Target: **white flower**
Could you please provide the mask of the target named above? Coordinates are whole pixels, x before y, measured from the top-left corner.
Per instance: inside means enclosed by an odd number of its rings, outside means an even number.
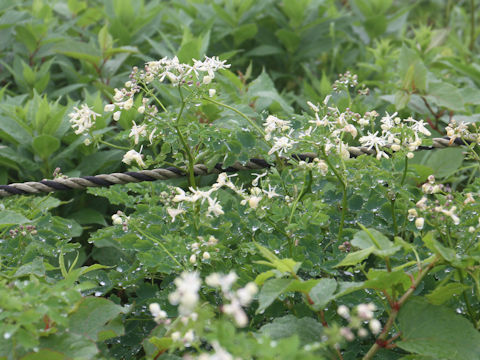
[[[413,125],[409,127],[413,130],[413,131],[422,133],[423,134],[427,136],[431,136],[431,132],[424,126],[428,124],[426,123],[422,120],[420,120],[418,121],[410,117],[404,121],[411,122],[413,122]]]
[[[281,196],[275,192],[275,187],[272,188],[270,184],[268,186],[268,190],[262,190],[267,196],[270,199],[276,196]]]
[[[350,318],[350,314],[349,309],[348,307],[344,305],[340,305],[337,310],[338,315],[345,319],[349,319]]]
[[[211,257],[209,252],[205,252],[202,254],[202,258],[205,260],[209,260],[210,258]]]
[[[183,189],[176,187],[177,194],[173,199],[174,203],[175,202],[189,201],[188,202],[192,201],[192,197],[187,195]]]
[[[181,338],[181,333],[178,331],[176,331],[171,334],[171,339],[174,341],[179,341]]]
[[[211,76],[207,75],[206,74],[203,78],[203,84],[207,85],[210,84],[213,78]]]
[[[113,115],[113,119],[114,121],[118,121],[119,120],[121,115],[121,111],[116,111]]]
[[[253,299],[253,296],[258,292],[258,288],[256,284],[254,282],[250,282],[246,284],[246,286],[236,291],[236,295],[239,301],[242,306],[246,306],[250,304]]]
[[[185,334],[183,338],[184,341],[189,344],[193,342],[195,338],[194,330],[190,329]]]
[[[171,304],[175,305],[179,304],[179,311],[180,315],[186,316],[192,313],[196,306],[199,299],[198,292],[201,285],[201,281],[199,276],[197,272],[183,272],[180,276],[175,279],[174,282],[177,288],[175,292],[171,293],[168,297]]]
[[[370,304],[359,304],[357,307],[357,313],[359,317],[363,320],[369,320],[373,318],[373,311],[377,310],[376,309],[376,306],[372,303],[368,303]]]
[[[122,220],[121,216],[120,216],[117,214],[113,214],[111,218],[112,218],[112,223],[115,225],[119,225],[123,224],[123,220]]]
[[[460,222],[460,220],[458,216],[454,214],[455,209],[456,211],[456,206],[451,206],[453,207],[449,210],[442,209],[441,212],[450,217],[453,221],[455,225],[458,225]]]
[[[116,88],[115,89],[114,88],[115,94],[113,98],[116,102],[118,102],[122,101],[123,97],[124,97],[124,93],[120,90]]]
[[[168,208],[167,207],[167,211],[168,215],[172,217],[172,222],[174,222],[176,217],[177,216],[185,212],[186,211],[182,209]]]
[[[307,100],[307,104],[315,113],[316,111],[316,113],[320,111],[321,110],[317,107],[319,106],[314,105],[312,102],[308,101]]]
[[[104,111],[105,112],[113,112],[115,108],[115,105],[113,104],[107,104],[106,106],[105,104]]]
[[[222,207],[220,204],[216,199],[211,199],[210,197],[208,198],[209,206],[207,210],[207,216],[211,216],[212,213],[217,217],[224,214],[224,210],[223,212]]]
[[[153,317],[155,322],[160,323],[167,318],[167,314],[165,311],[161,310],[160,305],[157,303],[152,303],[149,305],[149,309]]]
[[[138,107],[137,111],[139,112],[137,113],[143,114],[145,111],[145,106],[143,105],[139,107]]]
[[[196,255],[194,254],[192,254],[189,259],[189,261],[191,264],[195,264],[197,261]]]
[[[282,152],[286,152],[293,147],[293,146],[296,142],[292,140],[285,136],[281,137],[276,137],[274,138],[275,142],[273,146],[268,153],[268,155],[270,155],[278,151],[280,156],[281,154],[282,156]]]
[[[96,113],[89,108],[86,104],[82,104],[81,108],[74,107],[74,111],[69,114],[71,126],[75,130],[75,134],[80,134],[88,132],[91,127],[93,126],[97,116],[100,116],[100,114]]]
[[[134,150],[129,150],[124,156],[122,160],[122,162],[127,163],[125,164],[130,165],[134,160],[140,167],[144,167],[146,166],[142,159],[143,155]]]
[[[216,94],[216,89],[209,89],[209,97],[214,97]]]
[[[415,220],[415,225],[418,230],[422,230],[424,226],[424,223],[425,221],[423,217],[420,217]]]
[[[124,102],[123,103],[123,108],[126,110],[130,110],[132,108],[133,104],[133,97],[130,97],[129,99]]]
[[[260,196],[252,196],[248,199],[248,203],[250,207],[250,208],[255,209],[257,208],[259,203],[262,199],[262,197]]]
[[[381,330],[381,324],[379,320],[375,319],[371,319],[369,323],[369,327],[371,331],[374,335],[377,335]]]
[[[133,123],[129,136],[130,137],[134,136],[134,143],[137,144],[138,144],[140,135],[141,136],[145,136],[147,135],[146,128],[146,124],[139,126],[134,122],[136,121],[132,121]]]

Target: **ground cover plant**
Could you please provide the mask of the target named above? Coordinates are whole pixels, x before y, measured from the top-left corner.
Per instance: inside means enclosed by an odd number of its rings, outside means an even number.
[[[480,359],[480,204],[478,115],[480,107],[477,6],[473,1],[222,1],[48,1],[0,2],[0,177],[2,184],[127,170],[131,172],[167,166],[185,175],[177,180],[136,183],[45,195],[5,197],[0,204],[0,359]],[[239,164],[263,164],[255,170],[232,171]],[[444,135],[446,148],[436,148]]]

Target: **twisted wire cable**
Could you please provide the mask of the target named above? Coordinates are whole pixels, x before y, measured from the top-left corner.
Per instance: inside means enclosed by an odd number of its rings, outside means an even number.
[[[44,180],[36,182],[13,183],[8,185],[0,185],[0,197],[5,197],[15,195],[40,194],[63,190],[82,189],[89,187],[106,187],[117,184],[136,183],[146,181],[167,180],[186,176],[186,171],[173,167],[168,167],[149,170],[142,170],[135,172],[131,172],[104,174],[99,175],[68,178],[57,178],[53,180]],[[223,168],[223,164],[218,163],[210,171],[205,164],[198,164],[194,165],[194,173],[198,176],[212,174],[217,174],[223,172],[236,172],[246,170],[256,170],[272,167],[266,160],[253,158],[244,164],[238,162],[227,168]],[[417,150],[429,150],[439,148],[454,147],[471,144],[473,141],[458,138],[450,139],[448,136],[443,138],[434,138],[432,146],[420,146]],[[376,155],[375,148],[359,147],[347,147],[351,157],[357,157],[365,154],[370,155]],[[313,153],[299,154],[293,155],[292,158],[298,160],[313,160],[317,155]]]

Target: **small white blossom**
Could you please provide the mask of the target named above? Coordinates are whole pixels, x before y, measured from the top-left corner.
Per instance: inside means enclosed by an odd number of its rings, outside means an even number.
[[[168,208],[167,207],[167,211],[168,215],[172,217],[172,222],[174,222],[176,217],[177,216],[185,212],[186,211],[182,209]]]
[[[375,335],[379,334],[381,330],[381,324],[379,320],[375,319],[371,319],[369,323],[369,327],[372,333]]]
[[[129,150],[124,156],[122,160],[122,162],[127,163],[125,164],[130,165],[134,160],[140,167],[144,167],[146,166],[142,159],[143,155],[134,150]]]
[[[209,88],[208,94],[209,92],[209,97],[214,97],[216,94],[216,89],[212,89],[214,88],[210,89]]]
[[[118,121],[119,120],[121,115],[121,111],[116,111],[113,115],[113,119],[114,121]]]
[[[134,137],[134,143],[137,144],[138,144],[140,136],[145,136],[147,135],[146,128],[146,124],[144,124],[140,126],[135,123],[135,121],[133,121],[133,125],[130,132],[129,137]]]
[[[160,324],[161,323],[167,318],[167,314],[165,311],[161,310],[160,305],[157,303],[152,303],[149,305],[149,309],[151,313],[154,318],[154,321]]]
[[[113,104],[107,104],[106,106],[105,104],[104,111],[105,112],[113,112],[115,108],[115,105]]]
[[[209,206],[207,210],[207,216],[210,216],[212,213],[217,217],[224,214],[222,207],[219,202],[215,199],[208,198]]]
[[[269,150],[268,155],[270,155],[278,151],[279,155],[282,155],[283,152],[288,152],[293,146],[296,142],[292,140],[285,136],[281,137],[275,137],[274,139],[275,141],[273,147]]]
[[[86,104],[82,104],[81,108],[74,107],[74,111],[69,114],[71,126],[75,130],[75,134],[80,134],[88,132],[92,126],[93,126],[97,116],[100,116],[100,114],[96,113],[89,108]]]
[[[420,217],[415,220],[415,225],[418,230],[422,230],[424,226],[424,223],[425,221],[423,217]]]
[[[338,315],[345,319],[349,319],[350,317],[350,312],[348,307],[344,305],[340,305],[337,310]]]

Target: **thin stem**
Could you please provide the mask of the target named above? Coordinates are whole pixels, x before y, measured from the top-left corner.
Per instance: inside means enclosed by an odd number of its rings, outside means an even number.
[[[395,202],[395,200],[391,200],[391,204],[392,220],[393,224],[394,236],[396,236],[398,231],[398,227],[396,219]]]
[[[475,44],[475,9],[474,0],[470,0],[470,7],[471,7],[470,11],[471,15],[470,40],[469,50],[472,51],[474,50]]]
[[[463,294],[463,297],[466,304],[467,310],[471,319],[471,321],[475,328],[477,327],[477,323],[476,319],[475,312],[472,307],[465,290],[462,294]],[[465,285],[465,281],[463,276],[463,272],[461,269],[457,269],[459,276],[460,282],[464,285]]]
[[[145,84],[143,84],[142,88],[146,94],[154,98],[157,103],[162,109],[164,112],[168,112],[166,108],[163,104],[153,92],[151,89],[147,88]]]
[[[249,122],[249,124],[253,127],[261,134],[263,139],[266,134],[265,131],[257,124],[250,118],[242,112],[235,108],[228,105],[206,97],[201,98],[204,100],[223,107],[232,111],[236,113]],[[270,145],[268,142],[266,144]]]
[[[160,246],[171,259],[180,267],[184,268],[182,264],[171,254],[161,241],[158,240],[141,230],[138,226],[134,224],[133,226],[135,229],[137,231],[143,236],[147,238]]]
[[[371,347],[367,353],[362,359],[367,360],[372,359],[381,347],[380,344],[385,342],[389,332],[394,323],[400,309],[403,305],[413,293],[423,279],[434,266],[437,261],[438,261],[438,257],[435,257],[433,261],[424,269],[420,272],[417,278],[413,283],[411,287],[407,290],[394,306],[386,323],[381,333],[378,337],[376,341]]]
[[[191,150],[182,133],[179,126],[179,121],[183,113],[186,104],[183,98],[183,95],[180,88],[178,87],[180,96],[182,100],[182,104],[179,112],[177,116],[176,123],[173,127],[174,127],[181,142],[185,152],[188,159],[188,167],[189,183],[194,189],[196,186],[195,182],[194,163],[194,158],[192,154]]]
[[[407,172],[408,168],[408,158],[409,157],[405,156],[405,163],[402,177],[401,182],[401,186],[403,186],[406,179]]]
[[[98,139],[98,142],[111,147],[114,148],[122,150],[131,150],[129,149],[131,148],[118,145],[113,144],[108,142],[101,139]]]
[[[341,240],[346,214],[348,204],[347,203],[347,185],[345,181],[334,167],[329,160],[324,147],[322,147],[321,150],[323,154],[323,157],[326,162],[328,166],[333,172],[337,178],[339,180],[342,187],[342,193],[343,191],[342,200],[342,209],[340,225],[339,224],[338,240]]]

